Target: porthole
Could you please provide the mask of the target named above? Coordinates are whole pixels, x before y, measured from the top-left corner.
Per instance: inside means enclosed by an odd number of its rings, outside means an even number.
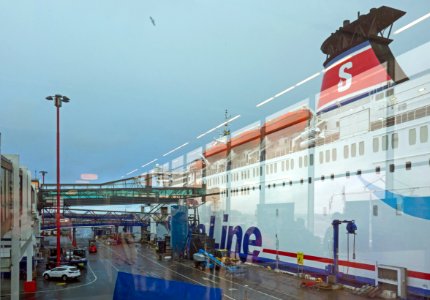
[[[405,169],[407,170],[411,170],[411,162],[409,161],[405,163]]]

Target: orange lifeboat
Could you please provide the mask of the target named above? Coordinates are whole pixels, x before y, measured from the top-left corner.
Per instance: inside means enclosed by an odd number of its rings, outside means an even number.
[[[309,126],[307,121],[311,119],[312,115],[309,109],[300,109],[295,111],[289,112],[269,121],[266,122],[263,126],[265,130],[265,134],[268,135],[276,132],[286,128],[291,128],[291,131],[298,132]],[[254,141],[258,144],[261,134],[260,128],[256,128],[258,129],[248,130],[231,139],[231,148],[237,147],[246,143]],[[227,143],[220,143],[209,148],[204,152],[204,156],[207,158],[223,152],[227,150]]]
[[[211,147],[204,152],[204,156],[207,158],[214,155],[218,154],[227,150],[227,145],[223,143],[216,145]]]
[[[256,140],[260,138],[260,129],[258,128],[259,129],[249,130],[244,132],[233,138],[232,137],[231,144],[231,148],[236,147],[252,141]]]
[[[295,111],[284,114],[276,118],[265,123],[264,128],[265,126],[265,134],[269,134],[280,130],[298,124],[303,124],[303,129],[308,125],[306,121],[307,121],[312,117],[312,113],[307,109],[300,109]],[[295,129],[300,130],[300,128],[295,127]]]

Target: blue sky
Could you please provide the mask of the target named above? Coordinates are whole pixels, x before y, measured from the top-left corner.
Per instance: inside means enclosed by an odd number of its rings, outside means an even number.
[[[162,1],[3,1],[0,5],[0,113],[1,153],[19,153],[22,161],[31,171],[48,170],[47,182],[55,181],[55,107],[44,97],[58,93],[66,95],[72,100],[61,109],[62,182],[75,182],[83,172],[99,174],[99,182],[117,179],[141,165],[186,142],[191,144],[158,162],[163,163],[210,141],[216,133],[196,141],[196,136],[222,122],[225,108],[233,115],[241,114],[241,118],[232,124],[233,131],[318,92],[320,83],[318,78],[260,108],[255,105],[320,70],[325,57],[320,50],[321,43],[347,19],[355,20],[358,10],[366,14],[370,8],[385,5],[404,10],[408,13],[394,25],[396,29],[430,12],[430,2],[424,1],[292,1],[259,1],[255,0],[219,1],[206,0]],[[395,56],[430,40],[430,18],[395,37],[391,47]],[[151,25],[150,16],[155,20],[156,26]]]

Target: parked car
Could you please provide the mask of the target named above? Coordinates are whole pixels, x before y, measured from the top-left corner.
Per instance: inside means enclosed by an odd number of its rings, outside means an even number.
[[[81,251],[73,250],[68,250],[65,255],[64,257],[65,265],[76,266],[80,268],[84,268],[87,264],[87,259],[88,258],[80,256],[83,255],[79,252]],[[76,253],[78,253],[81,254],[81,255],[77,255]],[[83,250],[85,256],[85,250]]]
[[[43,276],[45,280],[48,280],[52,278],[60,278],[64,281],[66,281],[69,279],[77,279],[81,274],[78,268],[71,266],[67,266],[63,265],[65,266],[60,266],[44,272]]]

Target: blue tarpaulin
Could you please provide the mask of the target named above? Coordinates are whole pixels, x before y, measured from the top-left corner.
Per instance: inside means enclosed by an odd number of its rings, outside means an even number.
[[[187,240],[188,232],[188,210],[187,206],[175,205],[171,205],[171,216],[172,214],[171,223],[171,244],[174,255],[175,258],[182,255],[185,249]]]
[[[157,300],[174,300],[172,299],[191,300],[201,299],[210,300],[222,300],[222,291],[220,288],[216,288],[176,281],[167,280],[139,275],[122,272],[118,272],[113,298],[113,300],[134,299]]]

